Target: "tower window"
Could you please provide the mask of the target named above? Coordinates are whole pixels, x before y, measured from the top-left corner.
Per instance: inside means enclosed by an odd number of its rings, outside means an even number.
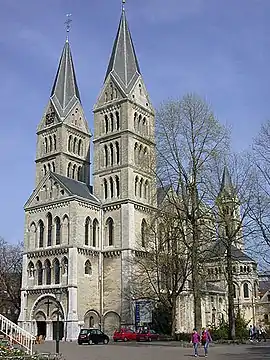
[[[109,145],[110,149],[110,165],[113,166],[114,162],[114,152],[113,145],[111,144]]]
[[[138,188],[138,184],[139,180],[137,175],[135,178],[135,196],[137,196]]]
[[[44,245],[44,225],[42,220],[40,220],[39,223],[39,247],[43,247]]]
[[[96,247],[97,246],[97,242],[98,226],[98,221],[95,219],[94,218],[93,225],[93,247]]]
[[[67,177],[71,177],[71,165],[72,167],[71,163],[69,163],[67,169]]]
[[[49,260],[47,259],[45,262],[45,271],[46,281],[46,285],[50,285],[51,283],[51,264]]]
[[[55,219],[55,229],[56,241],[56,245],[59,245],[61,241],[61,224],[60,219],[61,218],[57,217]]]
[[[120,193],[120,186],[119,177],[117,176],[115,177],[116,185],[116,196],[119,197]]]
[[[244,298],[249,298],[249,290],[247,282],[246,284],[245,282],[243,286]]]
[[[69,136],[68,145],[68,151],[71,152],[72,150],[72,145],[73,139],[71,135]]]
[[[109,122],[108,117],[106,114],[104,118],[105,124],[105,133],[107,134],[109,130]]]
[[[119,143],[117,142],[115,143],[116,149],[116,162],[118,166],[120,161],[120,156]]]
[[[141,225],[141,246],[144,247],[145,247],[146,243],[146,238],[147,224],[145,220],[146,219],[143,219]]]
[[[233,286],[233,297],[236,298],[236,287],[234,283]]]
[[[85,275],[92,275],[92,266],[90,261],[88,259],[85,263]]]
[[[52,217],[51,213],[48,213],[47,218],[47,224],[48,228],[47,237],[47,246],[51,246],[52,244]]]
[[[53,149],[52,137],[50,135],[49,137],[49,151],[51,152]]]
[[[36,266],[37,270],[37,275],[38,285],[42,285],[43,281],[43,270],[42,265],[40,261],[38,261]]]
[[[114,185],[112,177],[111,176],[109,180],[110,184],[110,195],[112,199],[114,196]]]
[[[106,168],[108,165],[108,148],[106,144],[104,147],[104,151],[105,163]]]
[[[56,144],[56,136],[54,133],[53,138],[54,146],[54,150],[56,150],[57,149]]]
[[[48,151],[48,140],[46,137],[44,142],[45,144],[45,153],[49,152]]]
[[[87,245],[88,247],[89,243],[89,239],[90,223],[90,219],[91,218],[87,217],[85,223],[85,245]]]
[[[60,264],[58,259],[55,259],[53,263],[54,280],[55,285],[60,283]]]
[[[115,131],[114,130],[114,118],[113,113],[110,113],[110,122],[111,132]]]
[[[108,245],[111,246],[113,245],[114,239],[114,225],[113,220],[112,218],[108,218],[107,223],[108,240]]]
[[[120,126],[120,118],[119,113],[117,110],[115,114],[116,116],[116,129],[119,130]]]
[[[108,186],[107,181],[108,180],[104,179],[104,198],[107,199],[108,197]]]

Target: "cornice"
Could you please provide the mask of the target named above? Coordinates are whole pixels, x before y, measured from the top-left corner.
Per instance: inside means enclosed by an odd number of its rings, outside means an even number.
[[[24,253],[25,254],[26,254],[28,259],[39,258],[46,257],[50,256],[63,255],[67,254],[69,250],[72,246],[67,246],[69,247],[49,248],[40,248],[40,249]]]

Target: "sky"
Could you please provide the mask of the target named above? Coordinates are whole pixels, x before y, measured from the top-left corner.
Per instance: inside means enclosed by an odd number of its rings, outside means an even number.
[[[231,126],[233,146],[238,152],[249,148],[262,123],[270,118],[269,102],[270,98],[269,84],[270,80],[269,66],[270,62],[270,0],[126,0],[126,13],[144,80],[154,106],[158,107],[161,102],[173,98],[179,98],[188,92],[195,92],[209,102],[222,123]],[[101,89],[121,13],[121,0],[49,0],[45,1],[29,0],[0,0],[0,154],[0,236],[11,242],[23,241],[24,215],[23,206],[34,189],[35,173],[36,129],[48,100],[66,35],[64,23],[68,12],[72,14],[72,27],[70,35],[71,48],[84,110],[93,131],[92,108]]]

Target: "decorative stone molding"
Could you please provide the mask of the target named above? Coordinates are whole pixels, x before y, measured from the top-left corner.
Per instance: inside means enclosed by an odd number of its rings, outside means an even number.
[[[110,105],[108,107],[108,105],[100,111],[100,114],[103,115],[107,114],[113,111],[120,110],[121,108],[121,104],[112,104]]]
[[[79,206],[83,208],[87,208],[91,210],[98,211],[102,210],[101,209],[101,206],[96,205],[88,203],[88,202],[83,201],[79,200],[78,203]]]
[[[134,204],[134,208],[137,210],[142,211],[140,212],[146,213],[148,214],[152,212],[152,208],[151,210],[149,207],[138,204]]]
[[[110,211],[117,210],[121,208],[121,204],[115,204],[117,205],[112,205],[104,206],[103,208],[104,212]]]
[[[69,249],[70,248],[65,247],[63,248],[43,249],[36,250],[32,252],[28,252],[27,254],[27,258],[29,259],[33,258],[46,257],[50,256],[67,254]]]
[[[73,200],[73,197],[68,200],[67,199],[63,200],[59,199],[50,202],[50,204],[36,205],[34,209],[25,209],[29,214],[33,214],[51,210],[61,208],[68,206],[71,200]]]
[[[90,249],[82,248],[77,248],[78,255],[79,254],[81,254],[89,256],[93,255],[91,256],[95,257],[93,256],[97,256],[99,255],[99,251],[94,250]]]
[[[51,288],[44,288],[36,289],[26,290],[27,294],[30,295],[34,295],[51,294],[55,294],[57,289],[59,289],[60,288],[55,288],[49,287]],[[66,295],[68,292],[68,288],[66,287],[61,287],[62,292],[62,296],[64,294]]]
[[[111,250],[111,251],[106,250],[102,252],[104,257],[106,258],[110,258],[119,257],[121,255],[121,251],[119,250]]]

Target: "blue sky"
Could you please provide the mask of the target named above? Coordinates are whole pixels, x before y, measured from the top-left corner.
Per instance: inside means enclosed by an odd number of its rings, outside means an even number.
[[[179,97],[188,92],[196,92],[210,102],[221,121],[232,126],[233,146],[240,151],[248,148],[263,122],[270,118],[269,100],[270,32],[270,0],[127,0],[126,7],[128,19],[144,79],[154,105],[158,106],[161,101],[173,97]],[[0,235],[9,241],[15,242],[23,239],[24,214],[23,206],[34,188],[36,129],[47,103],[65,38],[65,13],[72,13],[73,19],[70,41],[81,95],[86,115],[93,129],[92,108],[101,88],[121,12],[121,0],[74,1],[70,0],[39,1],[35,0],[0,0],[0,80],[0,149],[1,155],[0,190],[1,208]]]

